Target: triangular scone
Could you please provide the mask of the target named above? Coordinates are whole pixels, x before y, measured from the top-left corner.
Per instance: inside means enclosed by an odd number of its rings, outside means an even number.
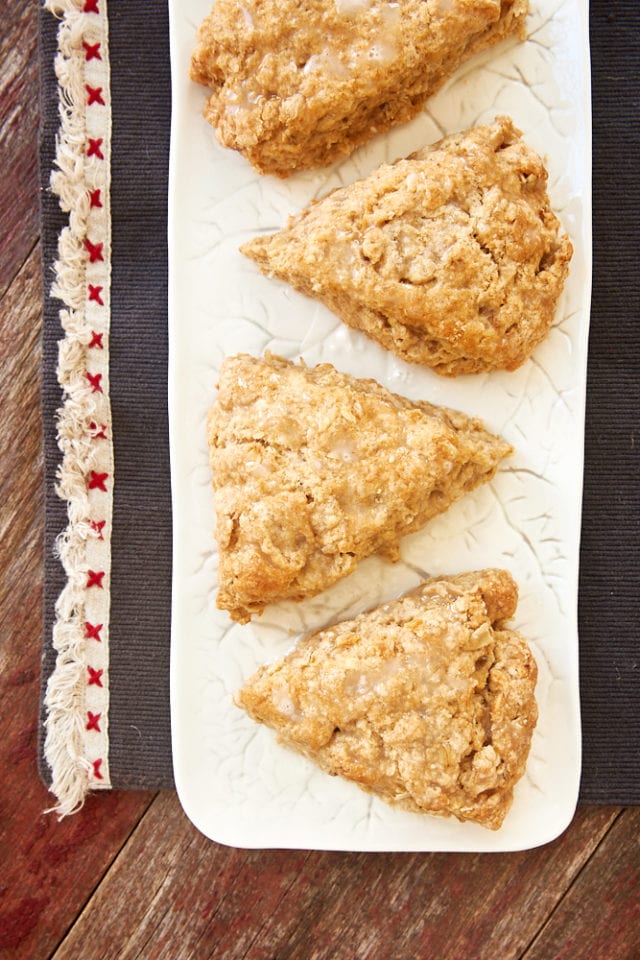
[[[547,173],[540,157],[524,143],[508,117],[499,117],[494,123],[448,137],[404,159],[380,167],[367,178],[333,192],[290,219],[287,227],[275,234],[256,238],[240,248],[268,274],[286,281],[300,291],[323,302],[351,327],[357,328],[405,360],[431,366],[440,374],[451,375],[519,367],[549,330],[573,250],[550,206],[546,189]]]
[[[204,112],[222,144],[242,152],[258,171],[286,177],[297,170],[325,165],[351,153],[357,146],[389,128],[412,118],[452,73],[472,55],[512,35],[524,39],[529,0],[298,0],[217,0],[199,29],[191,64],[191,78],[211,90]]]
[[[217,606],[230,612],[232,618],[244,623],[271,602],[314,596],[354,570],[361,559],[375,553],[397,560],[399,540],[448,508],[452,502],[493,476],[501,459],[511,452],[510,445],[464,414],[394,395],[373,380],[361,380],[339,372],[327,363],[311,369],[272,355],[259,359],[245,354],[227,358],[221,366],[218,397],[208,417],[208,438],[217,518],[216,533],[219,549]]]
[[[389,802],[411,810],[475,821],[494,830],[500,827],[512,801],[513,787],[524,771],[537,716],[535,693],[537,665],[524,639],[506,628],[501,623],[515,613],[518,587],[505,570],[488,570],[429,580],[400,599],[303,638],[284,659],[259,669],[237,695],[237,701],[254,719],[275,729],[281,742],[300,751],[328,773],[342,776]]]

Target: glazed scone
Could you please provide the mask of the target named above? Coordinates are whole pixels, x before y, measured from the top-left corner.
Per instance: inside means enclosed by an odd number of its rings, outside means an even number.
[[[237,695],[237,703],[255,720],[274,728],[281,742],[301,752],[329,774],[343,776],[386,801],[417,812],[452,816],[498,830],[512,803],[514,785],[523,775],[537,718],[535,695],[537,666],[525,639],[502,625],[514,613],[517,602],[517,585],[505,570],[488,570],[429,580],[402,598],[303,638],[285,658],[259,669]]]
[[[311,368],[271,355],[261,358],[241,354],[224,360],[220,372],[217,399],[209,413],[207,429],[214,494],[219,561],[217,605],[242,623],[271,602],[311,598],[354,570],[360,560],[375,553],[397,561],[400,539],[447,509],[456,499],[492,478],[502,458],[512,452],[510,445],[464,414],[394,395],[373,380],[361,380],[339,372],[327,363]]]
[[[365,179],[335,191],[290,219],[287,227],[273,235],[256,237],[241,248],[267,275],[285,280],[302,293],[320,300],[350,326],[361,331],[405,360],[429,366],[439,373],[448,376],[498,369],[513,370],[523,363],[549,331],[567,274],[573,247],[548,203],[546,170],[540,157],[525,144],[509,117],[501,116],[492,124],[447,137],[405,159],[381,166]]]
[[[210,88],[204,117],[212,124],[221,143],[242,153],[259,172],[286,177],[296,170],[323,166],[352,151],[375,134],[409,120],[454,71],[473,54],[512,34],[522,39],[529,0],[260,0],[218,0],[199,29],[191,64],[191,79]]]

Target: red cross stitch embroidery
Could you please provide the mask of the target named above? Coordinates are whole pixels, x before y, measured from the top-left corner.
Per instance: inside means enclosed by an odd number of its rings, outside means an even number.
[[[99,721],[101,717],[100,713],[94,715],[91,711],[87,711],[87,717],[86,730],[94,730],[101,733],[101,729],[99,725]]]
[[[92,374],[86,371],[86,377],[89,381],[92,388],[92,392],[103,392],[101,384],[102,373]]]
[[[97,587],[101,589],[103,588],[102,580],[105,575],[105,571],[100,571],[96,572],[92,570],[88,570],[87,575],[87,581],[86,588]]]
[[[91,264],[97,261],[103,261],[102,248],[103,250],[103,243],[93,243],[87,238],[85,238],[84,245],[89,255],[89,260]]]
[[[89,138],[88,142],[87,155],[89,157],[94,156],[99,159],[103,160],[104,158],[101,148],[103,142],[103,138]]]
[[[103,534],[102,532],[106,524],[106,520],[95,521],[91,520],[89,522],[91,527],[96,534],[97,535],[97,539],[104,540]]]
[[[102,208],[102,204],[100,195],[102,189],[98,188],[89,192],[90,202],[90,207]]]
[[[83,8],[83,12],[88,13],[95,13],[99,15],[98,0],[85,0]]]
[[[99,429],[97,422],[91,421],[89,424],[89,429],[92,433],[93,439],[102,439],[106,440],[107,438],[106,432],[107,426],[106,424],[101,424]]]
[[[87,93],[87,106],[94,104],[105,105],[105,101],[102,97],[102,88],[100,87],[94,88],[87,84],[84,85]]]
[[[103,628],[103,624],[94,625],[87,621],[84,625],[85,627],[85,639],[93,639],[99,642],[103,641],[100,635],[101,628]]]
[[[83,40],[83,45],[85,52],[85,60],[88,61],[95,59],[102,60],[100,49],[101,43],[90,44],[84,41]]]
[[[103,669],[95,669],[90,666],[87,666],[88,675],[89,675],[88,681],[88,685],[95,685],[102,688],[103,686],[102,681]]]
[[[100,305],[100,306],[104,306],[104,303],[100,295],[103,289],[103,286],[95,286],[91,284],[88,284],[88,301],[94,301]]]
[[[95,489],[100,490],[107,493],[107,489],[105,483],[108,477],[108,473],[99,473],[92,470],[90,473],[90,477],[88,483],[88,490]]]
[[[101,780],[104,779],[103,774],[99,771],[102,763],[102,759],[100,758],[92,761],[93,773],[94,777]]]

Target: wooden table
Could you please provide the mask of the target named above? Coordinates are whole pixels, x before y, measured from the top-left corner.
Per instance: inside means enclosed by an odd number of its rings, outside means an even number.
[[[43,550],[41,427],[39,416],[39,378],[41,306],[37,164],[38,89],[36,0],[5,0],[0,43],[0,452],[0,583],[2,671],[0,678],[0,750],[2,777],[0,828],[0,956],[15,958],[206,958],[329,958],[497,960],[565,958],[599,960],[640,957],[639,847],[640,809],[581,807],[566,834],[545,848],[522,853],[489,855],[349,854],[297,851],[241,851],[210,843],[189,824],[174,793],[105,793],[91,797],[81,812],[61,822],[44,812],[51,800],[36,771]]]

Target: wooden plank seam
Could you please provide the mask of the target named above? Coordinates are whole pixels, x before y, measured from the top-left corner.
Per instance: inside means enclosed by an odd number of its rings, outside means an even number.
[[[56,493],[67,502],[68,523],[55,546],[67,580],[57,601],[51,641],[56,652],[56,662],[45,692],[45,737],[44,754],[51,771],[51,790],[57,801],[52,810],[64,817],[81,809],[89,790],[110,788],[108,735],[110,576],[114,466],[109,379],[111,244],[110,194],[111,122],[107,0],[45,0],[45,9],[60,19],[55,70],[58,82],[60,124],[50,185],[69,221],[60,234],[50,296],[61,301],[60,322],[65,335],[59,343],[57,375],[62,391],[62,406],[57,412],[57,438],[62,457],[57,476]]]

